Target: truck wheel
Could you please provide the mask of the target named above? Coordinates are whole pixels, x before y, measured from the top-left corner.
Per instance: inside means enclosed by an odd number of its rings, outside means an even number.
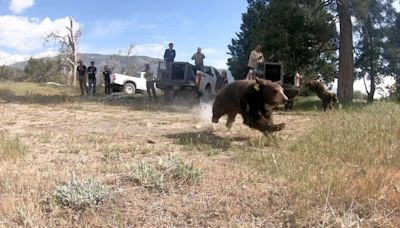
[[[134,84],[129,82],[125,84],[124,87],[124,93],[128,95],[134,95],[136,92],[136,88]]]

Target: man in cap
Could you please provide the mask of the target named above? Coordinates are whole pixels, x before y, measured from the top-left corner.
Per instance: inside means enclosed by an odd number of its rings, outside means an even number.
[[[86,92],[87,95],[88,90],[86,84],[86,71],[87,69],[85,65],[84,65],[82,60],[79,60],[78,62],[79,64],[77,68],[77,74],[80,87],[82,97]]]

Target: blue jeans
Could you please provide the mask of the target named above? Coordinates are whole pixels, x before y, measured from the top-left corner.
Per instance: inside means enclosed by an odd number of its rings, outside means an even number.
[[[91,95],[95,95],[96,91],[96,79],[89,79],[89,94]]]

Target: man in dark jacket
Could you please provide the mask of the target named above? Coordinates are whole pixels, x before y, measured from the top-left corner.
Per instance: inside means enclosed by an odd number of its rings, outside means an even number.
[[[105,94],[111,94],[111,88],[110,84],[111,78],[110,79],[111,75],[111,71],[107,65],[105,65],[102,73],[104,77],[105,89]]]
[[[174,62],[175,56],[176,56],[176,52],[173,48],[173,43],[169,43],[169,49],[166,49],[164,55],[164,61],[168,63],[170,63]]]
[[[81,60],[78,61],[79,65],[77,68],[77,72],[79,84],[80,86],[81,93],[82,97],[86,92],[86,94],[88,93],[88,89],[86,85],[86,71],[87,69],[85,65],[83,65],[83,61]]]
[[[95,66],[94,65],[94,61],[91,61],[90,65],[87,69],[89,83],[89,87],[90,95],[94,96],[96,92],[96,76],[97,70]]]

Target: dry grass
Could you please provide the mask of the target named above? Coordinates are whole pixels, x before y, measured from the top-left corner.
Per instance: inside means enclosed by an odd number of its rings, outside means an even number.
[[[9,160],[14,160],[23,156],[27,153],[27,149],[25,145],[23,145],[19,138],[6,138],[4,135],[0,135],[0,161]]]
[[[238,159],[250,161],[250,164],[277,178],[285,180],[288,184],[291,209],[294,213],[295,223],[310,226],[316,226],[317,224],[350,226],[358,224],[363,224],[392,226],[400,221],[392,217],[394,213],[398,214],[397,208],[400,202],[400,193],[396,187],[400,182],[400,121],[398,117],[400,113],[400,107],[394,103],[378,103],[373,105],[353,108],[352,107],[339,111],[326,113],[326,115],[320,116],[317,125],[309,134],[305,135],[292,144],[286,145],[283,141],[269,153],[261,151],[249,157],[239,154]]]
[[[274,122],[287,122],[287,129],[267,137],[240,124],[240,118],[231,130],[227,130],[223,124],[213,125],[201,118],[197,107],[169,107],[146,103],[142,97],[105,100],[100,96],[93,99],[76,97],[58,90],[46,95],[40,94],[33,99],[22,92],[18,96],[13,84],[7,84],[9,98],[0,103],[1,130],[0,148],[7,148],[11,154],[0,159],[0,227],[86,227],[90,226],[129,227],[139,226],[150,227],[180,226],[209,227],[288,227],[304,226],[308,227],[341,226],[399,226],[400,181],[399,156],[400,132],[399,105],[391,103],[379,103],[367,106],[363,105],[325,113],[313,107],[319,103],[311,98],[301,101],[294,112],[278,112]],[[52,200],[58,188],[69,199],[74,199],[77,204],[56,204]],[[101,203],[95,195],[107,188],[107,197],[101,197]],[[63,191],[74,190],[74,184],[79,182],[79,191]],[[86,210],[77,210],[82,204]]]

